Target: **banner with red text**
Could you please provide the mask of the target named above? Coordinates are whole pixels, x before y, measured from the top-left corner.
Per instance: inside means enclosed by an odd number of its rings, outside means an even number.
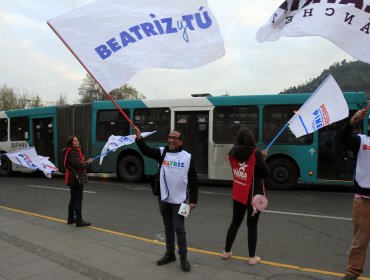
[[[14,163],[35,171],[38,170],[43,172],[46,177],[51,178],[51,174],[58,171],[54,164],[50,162],[48,157],[39,156],[36,151],[34,147],[30,147],[28,148],[4,154]]]
[[[348,117],[349,113],[348,105],[340,88],[333,77],[330,74],[326,79],[301,107],[292,118],[289,122],[289,127],[294,135],[297,137],[308,134],[328,125]]]

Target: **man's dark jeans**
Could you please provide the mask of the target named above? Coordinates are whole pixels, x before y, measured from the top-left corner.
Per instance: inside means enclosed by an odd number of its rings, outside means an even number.
[[[76,185],[74,186],[70,186],[70,199],[68,207],[68,219],[71,220],[76,217],[76,220],[82,220],[82,210],[83,190],[83,185]]]
[[[184,216],[178,214],[179,209],[181,204],[173,204],[159,201],[160,212],[162,216],[165,227],[166,248],[168,252],[175,252],[175,233],[176,233],[178,249],[178,254],[181,256],[186,256],[187,252],[187,246],[186,237]]]

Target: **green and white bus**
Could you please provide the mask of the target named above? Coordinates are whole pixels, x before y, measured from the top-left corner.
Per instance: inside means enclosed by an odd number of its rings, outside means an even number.
[[[121,100],[116,102],[132,121],[143,131],[158,131],[145,139],[152,148],[166,145],[168,133],[173,129],[182,129],[184,136],[184,148],[192,154],[195,166],[200,178],[214,180],[231,180],[232,176],[227,159],[227,153],[232,146],[239,128],[249,127],[253,131],[260,148],[264,149],[272,140],[286,123],[308,98],[310,94],[273,94],[269,95],[217,96],[204,95],[181,99],[144,100]],[[14,110],[0,112],[0,152],[3,153],[34,145],[39,155],[48,156],[63,172],[63,160],[60,154],[68,136],[74,134],[80,138],[84,154],[90,158],[100,154],[110,135],[132,135],[132,128],[110,101],[93,102],[93,103]],[[352,180],[352,170],[353,156],[336,139],[336,133],[341,121],[308,135],[297,138],[286,128],[269,150],[267,161],[271,174],[267,184],[269,188],[285,190],[293,189],[297,182],[312,184],[318,183],[347,184]],[[143,176],[152,175],[157,171],[157,162],[141,155],[135,143],[110,153],[105,157],[101,166],[96,159],[90,171],[96,173],[116,173],[124,182],[138,182]],[[344,93],[351,114],[368,105],[364,93],[358,92]],[[14,171],[24,171],[21,167],[11,164],[6,157],[2,155],[1,160],[0,175],[9,175]],[[359,126],[359,131],[366,133],[368,117]]]

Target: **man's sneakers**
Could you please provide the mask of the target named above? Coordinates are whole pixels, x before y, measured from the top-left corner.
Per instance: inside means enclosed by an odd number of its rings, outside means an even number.
[[[162,258],[157,261],[157,265],[164,265],[168,263],[172,262],[176,260],[176,256],[175,256],[174,252],[166,252],[162,257]]]
[[[90,226],[91,224],[92,223],[82,220],[76,220],[76,227],[81,227]]]
[[[74,218],[68,218],[67,223],[69,225],[76,223],[76,219]]]
[[[76,223],[76,227],[82,227],[89,226],[92,224],[89,222],[85,221],[81,219],[79,220],[75,218],[68,218],[67,223],[69,225]]]
[[[343,280],[354,280],[358,279],[358,277],[347,275],[346,275],[342,278],[340,279]]]
[[[162,258],[157,261],[157,265],[163,265],[176,261],[176,257],[174,252],[166,252],[162,257]],[[184,271],[190,271],[191,267],[186,255],[180,255],[181,269]]]

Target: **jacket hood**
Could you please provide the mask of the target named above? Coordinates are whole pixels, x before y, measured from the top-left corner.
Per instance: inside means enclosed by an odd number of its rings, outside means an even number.
[[[237,159],[240,163],[241,162],[247,161],[253,152],[255,148],[255,147],[236,145],[229,151],[228,155],[233,157]]]

